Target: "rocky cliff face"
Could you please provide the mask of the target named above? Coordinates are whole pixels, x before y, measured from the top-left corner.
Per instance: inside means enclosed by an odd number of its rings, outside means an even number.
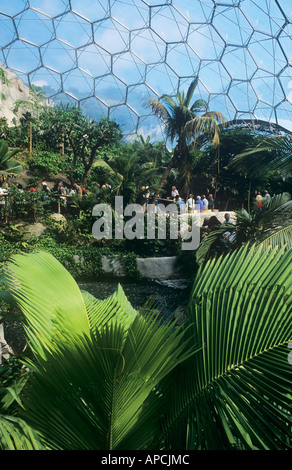
[[[6,77],[9,81],[9,86],[5,85],[0,81],[0,92],[5,95],[5,99],[0,99],[0,118],[3,117],[7,119],[8,126],[13,124],[12,120],[16,118],[17,122],[24,113],[27,110],[25,106],[20,106],[17,112],[15,114],[13,111],[15,104],[18,100],[25,101],[31,103],[35,103],[29,87],[25,86],[22,80],[13,72],[7,70],[0,64],[1,69],[4,70]]]

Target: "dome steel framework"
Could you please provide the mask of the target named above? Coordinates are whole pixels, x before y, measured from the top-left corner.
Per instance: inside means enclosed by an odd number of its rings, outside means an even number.
[[[7,69],[15,72],[26,85],[41,86],[53,103],[67,102],[75,103],[82,107],[87,115],[96,119],[105,116],[115,119],[129,137],[139,134],[162,138],[161,122],[146,108],[145,103],[149,97],[158,97],[164,93],[175,95],[178,89],[186,89],[195,75],[200,77],[196,95],[208,101],[210,110],[222,112],[228,121],[256,120],[265,121],[292,130],[291,118],[292,114],[292,9],[291,0],[199,0],[173,0],[163,1],[147,0],[17,0],[0,0],[0,63]]]

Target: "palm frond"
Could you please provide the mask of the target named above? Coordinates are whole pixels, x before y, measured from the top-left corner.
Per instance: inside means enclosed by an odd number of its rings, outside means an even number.
[[[69,273],[51,254],[44,252],[34,252],[28,255],[14,255],[6,271],[7,284],[10,291],[26,318],[25,329],[34,353],[45,356],[47,351],[52,351],[57,345],[57,338],[77,333],[81,335],[90,333],[89,322],[83,297],[76,282]]]
[[[41,438],[26,422],[19,418],[11,416],[0,415],[0,450],[34,450],[46,450],[46,449],[42,442]]]
[[[103,160],[96,160],[93,164],[92,168],[97,168],[95,167],[101,168],[107,171],[108,173],[116,178],[120,181],[124,180],[123,179],[123,176],[117,171],[109,164]]]
[[[292,135],[279,135],[265,138],[254,148],[249,149],[235,156],[231,161],[229,165],[231,167],[242,169],[245,171],[247,158],[250,169],[256,171],[266,166],[269,170],[291,171],[292,167]],[[255,158],[248,158],[253,157]]]
[[[184,99],[184,104],[186,107],[190,107],[190,103],[196,88],[198,84],[199,78],[197,77],[195,77],[192,81],[188,88],[185,100]]]
[[[166,415],[164,423],[165,439],[170,449],[176,448],[176,436],[181,436],[184,430],[183,444],[189,449],[288,449],[291,445],[291,367],[287,358],[287,346],[292,337],[291,326],[292,303],[291,250],[252,245],[244,247],[224,257],[211,260],[200,269],[195,280],[186,315],[188,321],[193,322],[197,338],[204,348],[183,366],[183,371],[187,371],[187,378],[181,383],[176,381],[176,389],[172,386],[173,402]],[[161,389],[167,393],[171,383],[166,380]]]
[[[132,308],[120,287],[117,293],[104,301],[95,300],[91,295],[80,291],[68,272],[50,254],[40,252],[15,256],[9,266],[8,280],[13,294],[17,299],[29,326],[26,331],[35,356],[34,362],[26,360],[24,364],[32,370],[26,392],[22,398],[23,410],[21,417],[42,436],[42,442],[50,449],[128,449],[131,444],[136,449],[150,448],[159,430],[159,403],[156,399],[153,409],[147,405],[148,396],[153,401],[159,382],[179,364],[194,354],[195,348],[188,338],[184,341],[188,329],[177,326],[173,320],[163,322],[158,319],[157,312],[151,310],[145,315]]]
[[[167,110],[163,104],[158,100],[150,98],[147,102],[147,106],[150,107],[157,117],[163,120],[167,120],[169,114]]]
[[[207,112],[208,107],[208,103],[204,100],[203,99],[199,99],[195,101],[190,108],[193,113],[203,112]]]
[[[113,322],[118,321],[122,325],[125,330],[127,330],[137,315],[138,313],[132,306],[125,295],[121,285],[118,285],[117,291],[111,296],[104,300],[99,300],[89,293],[85,291],[82,291],[91,329],[93,332],[100,329]]]
[[[292,248],[292,224],[289,225],[281,228],[277,230],[273,233],[263,239],[264,240],[257,243],[263,245],[264,249],[269,249],[267,248],[271,246],[273,248],[277,246],[286,247],[288,249]]]
[[[210,253],[214,252],[213,253],[213,257],[216,252],[217,247],[217,255],[221,255],[224,247],[223,243],[224,239],[223,238],[223,234],[229,230],[234,231],[234,225],[224,224],[224,225],[220,225],[201,240],[200,244],[196,252],[196,260],[199,265],[207,261],[210,257]]]
[[[185,130],[187,134],[195,135],[198,133],[203,133],[209,135],[212,139],[213,145],[217,146],[219,143],[219,123],[226,118],[220,113],[212,112],[208,112],[201,116],[197,116],[193,119],[188,121],[185,126]]]

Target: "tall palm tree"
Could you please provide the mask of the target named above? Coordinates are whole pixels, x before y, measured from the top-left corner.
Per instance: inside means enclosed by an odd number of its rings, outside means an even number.
[[[208,111],[208,105],[206,101],[202,99],[198,99],[191,103],[196,88],[198,83],[198,76],[191,83],[186,94],[178,90],[176,96],[176,100],[167,94],[163,94],[159,99],[150,98],[147,102],[147,106],[162,120],[165,126],[165,130],[166,138],[173,142],[176,140],[176,144],[171,162],[166,170],[160,183],[160,187],[163,187],[172,167],[178,164],[180,171],[180,182],[184,195],[188,194],[192,170],[192,156],[190,151],[193,146],[200,145],[206,138],[211,139],[214,145],[218,147],[219,141],[219,125],[224,123],[225,119],[221,113],[217,112]]]

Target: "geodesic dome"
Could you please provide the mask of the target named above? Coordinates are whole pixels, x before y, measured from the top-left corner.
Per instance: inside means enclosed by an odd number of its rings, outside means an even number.
[[[130,136],[138,133],[160,139],[162,135],[161,123],[144,104],[149,97],[158,97],[165,93],[170,95],[187,88],[194,76],[199,76],[199,84],[196,90],[197,98],[208,100],[210,110],[221,111],[229,121],[251,120],[256,119],[277,124],[291,130],[292,102],[292,79],[291,72],[292,50],[291,36],[292,30],[292,0],[171,0],[165,1],[143,0],[0,0],[0,62],[6,69],[14,71],[26,85],[41,86],[51,101],[75,103],[82,107],[87,115],[96,119],[105,116],[115,119],[122,127],[124,134]]]

